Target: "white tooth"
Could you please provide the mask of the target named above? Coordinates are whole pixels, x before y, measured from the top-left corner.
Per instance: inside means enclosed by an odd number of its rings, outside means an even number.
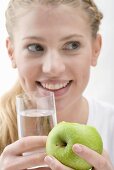
[[[50,84],[46,84],[46,88],[49,89],[50,89]]]
[[[56,89],[58,88],[56,88],[56,84],[52,85],[51,89],[57,90]]]
[[[50,89],[54,89],[54,85],[53,84],[49,84],[48,88]]]
[[[62,87],[61,84],[55,84],[55,89],[60,89]]]
[[[45,84],[45,88],[48,88],[48,84]]]
[[[64,87],[69,83],[64,83],[63,87]]]
[[[41,83],[43,87],[51,90],[56,90],[61,88],[66,87],[69,82],[69,81],[65,83],[55,84]]]
[[[44,83],[41,85],[45,88],[46,88],[46,84]]]

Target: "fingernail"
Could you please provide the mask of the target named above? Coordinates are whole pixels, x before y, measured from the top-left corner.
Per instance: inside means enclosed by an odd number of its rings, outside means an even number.
[[[51,156],[46,156],[44,159],[45,162],[49,164],[52,163],[53,159]]]
[[[82,146],[78,144],[76,144],[73,146],[73,150],[77,153],[83,152],[82,151]]]

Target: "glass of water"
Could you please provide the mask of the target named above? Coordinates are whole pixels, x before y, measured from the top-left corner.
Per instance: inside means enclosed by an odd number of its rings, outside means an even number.
[[[25,137],[28,136],[47,136],[52,128],[57,124],[56,114],[55,101],[54,97],[54,93],[49,91],[42,91],[38,90],[40,91],[34,91],[26,93],[23,93],[16,96],[16,106],[17,114],[18,132],[19,138]],[[37,152],[45,152],[45,148],[41,148],[37,150],[25,153],[22,154],[24,155],[28,155]],[[46,167],[46,165],[38,165],[37,167]],[[31,169],[35,169],[36,167],[32,167],[34,168],[29,168]]]

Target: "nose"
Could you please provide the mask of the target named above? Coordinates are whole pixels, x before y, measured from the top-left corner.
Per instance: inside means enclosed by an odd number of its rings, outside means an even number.
[[[47,54],[44,58],[42,66],[42,69],[43,73],[48,74],[50,76],[56,76],[54,77],[60,76],[63,72],[64,74],[65,68],[65,64],[63,60],[62,56],[61,56],[56,53],[51,53],[53,54]]]

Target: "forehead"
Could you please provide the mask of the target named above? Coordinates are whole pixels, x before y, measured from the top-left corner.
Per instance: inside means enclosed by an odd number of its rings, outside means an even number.
[[[35,6],[34,6],[26,11],[25,11],[24,15],[20,17],[17,21],[16,26],[17,24],[17,29],[19,29],[25,32],[25,33],[29,32],[30,34],[30,30],[36,32],[40,31],[38,32],[40,33],[44,31],[48,31],[56,33],[61,30],[61,31],[65,32],[64,33],[68,31],[72,31],[76,30],[80,32],[80,31],[85,32],[90,27],[88,23],[88,19],[87,15],[84,10],[83,10],[79,7],[75,8],[65,5],[54,6],[48,5],[49,6],[38,4]],[[90,30],[89,31],[90,33]],[[60,32],[59,33],[60,35]]]
[[[36,17],[37,16],[40,18],[42,18],[42,20],[46,20],[47,22],[47,19],[56,19],[56,21],[60,21],[66,19],[64,18],[71,19],[72,19],[76,17],[76,16],[81,18],[87,21],[88,18],[87,15],[84,10],[81,6],[73,7],[66,4],[64,6],[63,4],[59,5],[44,5],[37,3],[29,7],[28,5],[28,8],[27,13],[25,9],[25,16],[30,15],[28,14],[36,13]],[[24,11],[23,7],[22,10]],[[61,16],[61,20],[60,18]]]

